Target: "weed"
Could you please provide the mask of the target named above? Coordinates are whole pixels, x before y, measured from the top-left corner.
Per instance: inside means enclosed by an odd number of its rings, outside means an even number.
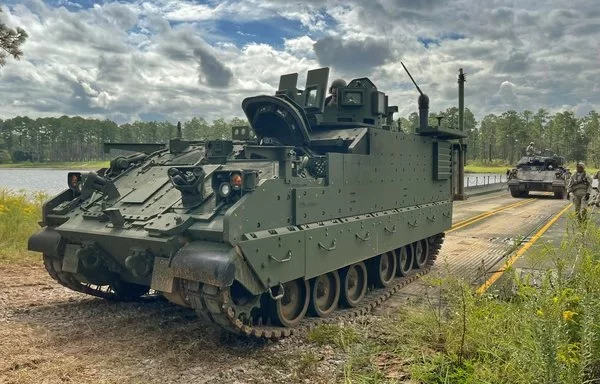
[[[324,345],[328,344],[336,346],[347,352],[350,346],[358,342],[362,339],[361,335],[353,328],[335,324],[323,324],[314,328],[309,334],[309,340],[314,342],[320,345]]]
[[[43,193],[36,193],[32,195],[28,195],[22,192],[13,192],[4,190],[0,190],[0,262],[30,262],[36,259],[39,255],[27,251],[27,241],[30,235],[39,229],[38,221],[40,220],[42,202],[47,198]]]

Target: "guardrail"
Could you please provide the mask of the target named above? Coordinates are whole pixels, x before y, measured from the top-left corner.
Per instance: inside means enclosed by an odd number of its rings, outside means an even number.
[[[483,176],[466,176],[465,184],[465,188],[469,188],[480,187],[495,184],[499,184],[507,182],[507,179],[505,175],[485,175]]]

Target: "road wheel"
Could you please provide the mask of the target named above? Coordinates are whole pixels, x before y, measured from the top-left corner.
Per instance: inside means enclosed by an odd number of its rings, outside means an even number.
[[[337,307],[340,297],[340,277],[338,271],[334,271],[319,276],[313,279],[311,286],[310,310],[311,314],[321,317],[325,317],[332,313]]]
[[[419,269],[423,269],[426,265],[428,257],[429,247],[427,240],[420,240],[414,243],[413,242],[414,256],[414,268]]]
[[[272,314],[273,320],[280,325],[287,327],[293,327],[298,324],[305,315],[308,309],[310,298],[310,289],[308,281],[300,278],[283,284],[283,295],[280,299],[273,301]]]
[[[397,259],[397,276],[404,276],[408,274],[411,270],[413,265],[413,256],[414,252],[411,244],[407,245],[400,248],[396,249]]]
[[[375,257],[372,259],[371,266],[371,274],[372,280],[375,285],[379,287],[384,287],[389,286],[392,282],[396,274],[397,264],[397,258],[393,251],[390,251]]]
[[[364,262],[358,262],[343,270],[341,274],[341,302],[346,307],[356,307],[364,297],[367,289],[367,270]]]

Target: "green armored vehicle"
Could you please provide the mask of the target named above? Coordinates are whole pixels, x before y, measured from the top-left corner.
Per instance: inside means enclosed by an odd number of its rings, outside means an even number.
[[[187,141],[179,135],[166,144],[115,144],[111,147],[139,151],[110,161],[110,168],[84,174],[69,173],[69,188],[43,205],[43,229],[29,239],[29,250],[41,252],[49,274],[66,288],[108,299],[127,300],[157,292],[176,304],[194,308],[199,315],[229,331],[273,340],[323,321],[361,314],[379,304],[401,287],[426,272],[434,262],[452,218],[452,152],[455,139],[466,136],[458,130],[427,126],[429,100],[423,93],[419,98],[420,124],[415,133],[400,132],[392,118],[398,107],[388,105],[388,97],[367,78],[333,82],[332,95],[326,98],[329,67],[309,71],[304,90],[297,89],[297,74],[282,75],[276,95],[245,98],[241,106],[252,128],[234,127],[233,140]]]
[[[549,155],[545,156],[539,155],[525,156],[520,159],[515,168],[507,172],[508,176],[508,184],[512,197],[524,197],[528,196],[530,192],[553,192],[555,197],[559,199],[565,198],[567,193],[566,188],[568,177],[568,170],[563,167],[564,163],[564,158],[554,155]]]

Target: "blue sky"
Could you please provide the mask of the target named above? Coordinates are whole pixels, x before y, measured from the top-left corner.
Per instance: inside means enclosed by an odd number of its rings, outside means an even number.
[[[298,20],[292,20],[282,17],[275,17],[258,21],[232,21],[223,19],[207,22],[214,30],[216,37],[207,41],[210,43],[216,43],[220,40],[229,40],[235,43],[238,47],[242,47],[247,44],[256,43],[268,44],[279,49],[283,48],[284,40],[301,36],[307,33],[307,31]],[[202,21],[199,27],[203,28]]]
[[[126,1],[54,0],[10,0],[3,5],[3,21],[10,25],[23,27],[30,36],[23,48],[25,54],[21,61],[10,60],[0,71],[0,119],[18,116],[79,115],[123,121],[161,119],[175,121],[196,116],[211,119],[243,116],[240,105],[245,96],[274,93],[280,74],[298,72],[301,85],[307,70],[324,66],[331,67],[331,79],[340,77],[346,80],[367,76],[399,106],[399,116],[405,116],[417,109],[415,91],[399,63],[403,60],[430,98],[432,107],[436,112],[456,105],[456,72],[463,67],[467,75],[466,104],[479,119],[489,113],[500,113],[508,109],[574,110],[579,116],[600,107],[600,54],[597,43],[600,39],[600,9],[588,0],[534,0],[522,4],[509,0],[478,2],[474,0],[343,0],[233,0],[211,1],[172,0]]]

